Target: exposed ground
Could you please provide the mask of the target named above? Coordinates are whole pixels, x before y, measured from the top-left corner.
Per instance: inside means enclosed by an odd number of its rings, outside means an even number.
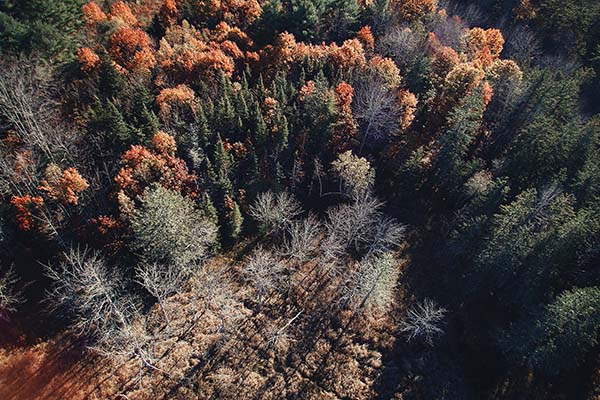
[[[306,263],[291,276],[295,283],[286,294],[273,292],[259,303],[256,294],[240,281],[239,272],[243,267],[241,251],[230,257],[218,257],[210,263],[209,269],[222,270],[230,284],[231,294],[220,308],[200,308],[188,291],[171,298],[166,307],[172,326],[164,326],[158,307],[154,308],[147,329],[156,339],[153,343],[156,370],[141,368],[137,360],[111,361],[85,351],[84,343],[67,332],[32,343],[30,338],[18,338],[18,332],[8,332],[12,343],[0,351],[0,399],[12,400],[39,399],[230,399],[355,399],[390,398],[407,386],[401,382],[400,351],[395,328],[400,311],[398,306],[383,315],[357,314],[351,311],[341,311],[337,301],[335,279],[322,275],[317,265]]]

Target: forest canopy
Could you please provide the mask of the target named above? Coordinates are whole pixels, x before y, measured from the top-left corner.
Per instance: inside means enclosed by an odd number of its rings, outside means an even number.
[[[41,398],[59,382],[62,398],[269,399],[593,399],[600,395],[600,137],[600,3],[592,0],[499,0],[473,1],[389,0],[0,0],[0,398]],[[72,365],[99,364],[107,369],[80,380],[90,386],[75,392],[60,368],[48,369],[48,382],[29,376],[18,360],[27,352],[49,351],[67,341]]]

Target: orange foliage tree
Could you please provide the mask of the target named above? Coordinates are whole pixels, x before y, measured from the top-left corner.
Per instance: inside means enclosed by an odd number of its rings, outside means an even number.
[[[83,6],[82,9],[87,25],[94,25],[107,20],[107,16],[95,2],[91,1]]]
[[[162,90],[156,98],[156,102],[159,107],[162,117],[167,118],[171,113],[174,108],[185,107],[193,108],[195,97],[194,91],[186,85],[181,84],[173,88],[167,88]]]
[[[276,42],[274,46],[266,46],[262,51],[262,56],[270,67],[277,69],[286,69],[302,61],[307,60],[314,63],[331,63],[337,67],[364,67],[366,63],[365,50],[360,40],[356,39],[349,39],[343,42],[341,46],[337,45],[336,43],[315,45],[296,42],[295,37],[286,31],[278,35]]]
[[[57,201],[63,204],[77,205],[79,199],[78,195],[89,187],[88,183],[79,173],[75,168],[68,168],[62,171],[58,165],[52,163],[47,166],[45,173],[45,179],[43,179],[39,188],[50,200]]]
[[[181,24],[167,29],[165,36],[161,40],[157,56],[158,62],[165,76],[169,78],[176,83],[184,83],[202,76],[208,79],[215,78],[220,72],[230,77],[235,69],[234,59],[229,55],[225,54],[219,43],[212,41],[207,42],[197,30],[186,21]]]
[[[139,22],[137,18],[134,14],[131,9],[127,4],[122,1],[118,1],[112,4],[110,10],[109,19],[115,21],[119,24],[126,25],[130,27],[139,27]]]
[[[479,61],[484,67],[491,65],[491,63],[499,57],[504,45],[504,39],[499,29],[484,29],[476,27],[467,31],[465,38],[468,51],[473,60]]]
[[[415,21],[421,18],[426,15],[430,14],[434,12],[437,6],[437,0],[392,0],[390,3],[390,8],[393,10],[398,10],[400,16],[403,20],[410,21]]]
[[[145,32],[139,29],[125,27],[120,29],[112,35],[109,41],[109,54],[120,70],[135,72],[133,71],[148,72],[156,63],[151,39]]]
[[[371,76],[375,77],[382,80],[388,88],[393,89],[399,87],[402,82],[400,71],[392,59],[376,56],[369,60],[367,68]]]
[[[412,123],[415,117],[415,113],[417,105],[417,99],[414,94],[407,90],[403,89],[398,92],[397,99],[400,115],[400,125],[401,129],[407,129]]]
[[[88,47],[83,47],[78,49],[76,53],[78,60],[81,65],[80,67],[82,71],[87,72],[94,71],[100,66],[101,62],[100,58],[93,50]]]
[[[335,88],[335,97],[338,110],[339,116],[334,129],[330,143],[334,153],[339,154],[349,150],[355,145],[357,144],[358,126],[352,114],[351,104],[352,102],[354,91],[351,85],[343,81]]]
[[[30,231],[35,228],[38,228],[34,215],[39,212],[44,203],[42,197],[36,196],[25,195],[23,196],[12,196],[11,203],[15,210],[15,218],[19,229],[26,231]]]
[[[189,172],[185,162],[175,156],[176,146],[174,138],[166,133],[160,131],[152,137],[153,150],[141,145],[134,145],[121,156],[121,168],[114,180],[117,186],[119,204],[122,211],[131,209],[135,201],[151,183],[157,183],[164,187],[195,198],[198,189],[195,174]]]
[[[374,49],[375,44],[374,37],[372,33],[371,27],[367,25],[367,26],[362,27],[357,33],[356,39],[357,39],[361,42],[366,51],[372,52]]]

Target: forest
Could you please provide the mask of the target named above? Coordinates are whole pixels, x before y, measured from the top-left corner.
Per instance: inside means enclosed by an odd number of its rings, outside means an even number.
[[[0,400],[164,399],[347,400],[511,399],[590,400],[600,399],[600,0],[0,0]]]

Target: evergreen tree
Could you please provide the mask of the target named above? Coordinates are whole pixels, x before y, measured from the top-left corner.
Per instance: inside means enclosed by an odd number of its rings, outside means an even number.
[[[465,98],[462,103],[453,110],[448,118],[448,128],[440,140],[440,149],[437,155],[434,168],[435,182],[442,187],[451,192],[457,190],[465,182],[469,175],[473,173],[476,162],[468,159],[469,148],[479,130],[482,120],[484,108],[483,100],[481,90],[475,90]]]
[[[90,124],[91,129],[96,132],[102,132],[111,145],[115,144],[123,149],[133,142],[133,138],[132,133],[118,107],[112,101],[107,101],[105,106],[98,102],[95,107]]]
[[[229,209],[227,216],[227,238],[232,242],[236,240],[239,236],[241,232],[243,221],[244,220],[238,205],[233,199],[226,200],[226,204]]]
[[[38,53],[49,56],[72,57],[76,44],[77,30],[80,26],[82,21],[81,4],[80,0],[2,0],[0,4],[0,54]]]
[[[122,75],[115,68],[111,60],[107,58],[101,62],[98,78],[98,95],[102,100],[119,98],[122,93],[126,83]]]
[[[586,288],[577,288],[563,292],[550,304],[542,309],[534,321],[524,320],[510,330],[502,337],[501,342],[509,357],[519,362],[524,362],[530,366],[550,376],[565,373],[573,373],[578,365],[582,363],[589,351],[598,345],[600,328],[600,287],[588,287]]]

